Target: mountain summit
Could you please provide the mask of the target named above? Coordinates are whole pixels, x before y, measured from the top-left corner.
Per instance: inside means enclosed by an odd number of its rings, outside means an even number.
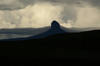
[[[4,41],[17,41],[21,40],[34,39],[44,38],[52,35],[65,33],[68,33],[60,28],[60,24],[56,21],[54,20],[51,24],[51,28],[45,32],[37,35],[26,38],[17,38],[13,39],[1,40]]]
[[[60,29],[60,26],[58,22],[54,20],[51,24],[51,29]]]
[[[51,35],[57,34],[66,33],[66,31],[65,31],[60,28],[60,24],[56,21],[54,20],[51,24],[51,28],[47,31],[41,34],[33,36],[34,37],[29,37],[32,38],[36,39],[39,38],[43,38],[47,37]]]

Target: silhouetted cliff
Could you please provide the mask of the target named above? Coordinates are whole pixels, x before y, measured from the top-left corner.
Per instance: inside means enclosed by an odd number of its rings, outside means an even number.
[[[43,38],[47,37],[51,35],[57,34],[68,33],[60,28],[60,24],[56,21],[54,20],[51,24],[51,28],[46,32],[42,33],[38,35],[32,36],[34,37],[28,37],[31,38],[35,38],[35,39],[39,38]]]

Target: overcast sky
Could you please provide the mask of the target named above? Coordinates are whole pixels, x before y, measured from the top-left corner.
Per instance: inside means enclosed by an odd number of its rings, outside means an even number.
[[[39,28],[43,27],[50,26],[50,25],[53,20],[57,20],[62,26],[70,28],[71,27],[76,27],[80,28],[87,27],[100,27],[100,0],[0,0],[0,28],[24,28],[28,27]]]

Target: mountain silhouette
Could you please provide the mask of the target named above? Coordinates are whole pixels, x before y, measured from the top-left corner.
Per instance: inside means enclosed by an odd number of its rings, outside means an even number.
[[[61,30],[60,24],[56,21],[54,20],[51,24],[51,28],[46,31],[46,32],[36,35],[29,37],[25,38],[21,38],[9,39],[5,39],[0,41],[17,41],[21,40],[34,39],[38,39],[47,37],[52,35],[59,34],[68,33],[62,29]]]
[[[34,38],[35,39],[48,37],[48,36],[56,34],[66,33],[68,33],[60,28],[60,24],[56,21],[54,20],[51,24],[51,28],[47,31],[38,35],[36,35],[28,38]]]

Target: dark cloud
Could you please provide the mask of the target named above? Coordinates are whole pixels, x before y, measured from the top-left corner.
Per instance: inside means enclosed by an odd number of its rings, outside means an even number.
[[[15,10],[25,8],[23,7],[18,7],[10,5],[0,5],[0,10]]]
[[[37,2],[45,2],[58,3],[62,3],[75,4],[80,4],[80,0],[17,0],[20,2],[26,5],[32,5]]]
[[[24,8],[24,4],[23,4],[16,0],[7,0],[9,1],[5,0],[1,0],[0,3],[0,10],[11,10],[20,9]]]
[[[100,0],[85,0],[83,1],[89,5],[97,7],[100,7]]]
[[[57,3],[65,3],[73,5],[77,4],[75,5],[79,5],[83,3],[87,3],[89,5],[99,7],[100,5],[100,0],[12,0],[12,2],[8,4],[6,3],[2,3],[4,4],[0,3],[0,10],[8,10],[21,9],[25,7],[29,5],[33,5],[37,2],[44,2]],[[5,2],[10,0],[4,0]],[[0,2],[3,1],[3,0],[0,1]],[[22,6],[23,4],[23,7]]]
[[[87,3],[89,5],[99,7],[100,5],[100,0],[5,0],[4,1],[3,3],[3,4],[1,3],[3,0],[0,1],[0,2],[0,9],[1,10],[10,10],[21,9],[29,5],[33,5],[37,2],[42,2],[40,3],[44,2],[55,3],[66,3],[71,5],[75,5],[79,6],[83,4],[83,3]],[[7,2],[8,1],[12,1],[9,3],[7,3]],[[5,4],[4,2],[6,2],[6,3]]]
[[[77,4],[75,5],[77,5],[81,4],[80,5],[83,3],[87,3],[89,5],[93,6],[100,7],[100,0],[17,0],[20,2],[24,4],[25,5],[32,5],[37,2],[45,2],[58,3],[65,3],[73,5]]]

